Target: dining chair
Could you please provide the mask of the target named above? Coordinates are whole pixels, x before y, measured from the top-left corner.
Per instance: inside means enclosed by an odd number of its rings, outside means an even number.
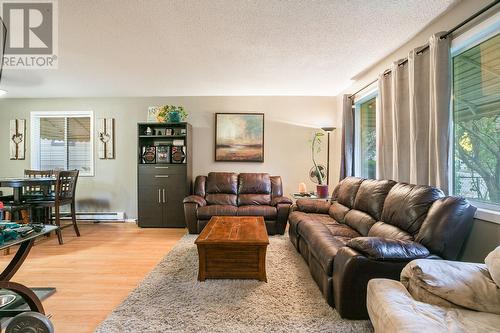
[[[23,196],[27,199],[38,198],[42,198],[53,194],[54,187],[52,186],[48,188],[44,186],[36,185],[32,186],[25,186],[23,189]],[[35,170],[25,169],[24,174],[25,178],[49,178],[54,177],[54,170]]]
[[[54,195],[55,185],[51,185],[50,187],[37,185],[32,185],[23,187],[23,199],[28,201],[39,200],[43,200],[47,201],[54,200]],[[37,170],[25,169],[24,174],[25,178],[52,178],[55,174],[55,170]],[[40,218],[45,220],[49,219],[51,212],[51,207],[38,208],[32,206],[30,210],[30,214],[32,221],[38,220]]]
[[[50,196],[53,189],[44,187],[37,185],[32,185],[30,186],[24,186],[23,191],[22,202],[14,202],[14,199],[12,195],[8,196],[1,196],[0,199],[4,204],[5,219],[15,221],[19,220],[25,223],[29,223],[33,221],[33,210],[31,205],[26,203],[27,200],[43,199],[50,200]],[[54,176],[54,170],[34,170],[24,169],[24,178],[49,178]],[[50,214],[50,210],[48,208],[43,210],[45,215]]]
[[[53,198],[48,200],[40,199],[26,201],[35,208],[54,208],[54,219],[52,219],[52,214],[50,214],[47,223],[54,224],[59,227],[57,233],[59,244],[63,244],[61,229],[68,227],[72,225],[77,236],[80,237],[80,233],[77,225],[76,216],[75,195],[76,187],[79,171],[77,170],[70,171],[60,171],[56,172],[56,183]],[[61,207],[70,205],[70,215],[73,223],[61,227]]]

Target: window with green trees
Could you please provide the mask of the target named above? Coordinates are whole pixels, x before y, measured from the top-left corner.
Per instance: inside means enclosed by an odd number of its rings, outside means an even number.
[[[356,103],[357,129],[359,129],[356,140],[358,147],[356,148],[357,152],[356,163],[357,175],[365,178],[376,179],[376,97],[372,95],[367,98],[362,100],[358,103]]]
[[[500,33],[490,38],[454,56],[452,60],[453,70],[453,152],[453,189],[454,193],[474,200],[500,206]]]

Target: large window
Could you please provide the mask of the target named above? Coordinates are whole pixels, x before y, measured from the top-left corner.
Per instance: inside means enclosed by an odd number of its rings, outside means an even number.
[[[356,153],[355,160],[355,167],[356,175],[361,177],[375,179],[376,177],[376,93],[372,93],[355,103],[356,112],[355,115],[355,133],[356,137],[355,142],[355,149]]]
[[[453,72],[453,100],[452,104],[453,112],[453,189],[454,193],[484,204],[488,207],[498,209],[500,204],[500,34],[492,34],[468,46],[468,48],[455,53],[452,60]]]
[[[93,132],[92,111],[86,112],[33,112],[31,116],[32,153],[31,158],[32,168],[36,169],[69,170],[78,169],[82,176],[93,176],[93,141],[92,134]]]

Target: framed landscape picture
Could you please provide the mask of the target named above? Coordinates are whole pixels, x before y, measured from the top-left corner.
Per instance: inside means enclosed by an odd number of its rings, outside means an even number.
[[[264,162],[264,113],[215,113],[215,161],[246,162]]]

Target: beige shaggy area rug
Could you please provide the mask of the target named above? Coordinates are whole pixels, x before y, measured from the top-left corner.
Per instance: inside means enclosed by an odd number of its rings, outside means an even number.
[[[226,333],[241,332],[357,332],[372,332],[369,321],[354,321],[341,319],[335,310],[326,303],[311,276],[306,264],[290,242],[287,236],[271,236],[266,259],[268,283],[251,280],[208,280],[204,282],[197,282],[198,258],[195,243],[196,235],[185,235],[159,264],[121,304],[108,317],[95,331],[99,333],[130,332],[152,333],[157,332],[222,332]]]

